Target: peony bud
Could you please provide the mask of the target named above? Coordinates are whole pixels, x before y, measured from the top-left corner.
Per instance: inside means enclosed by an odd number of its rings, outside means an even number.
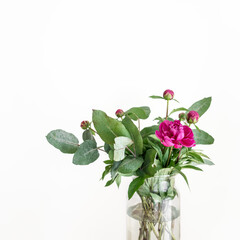
[[[119,117],[123,117],[124,115],[124,111],[122,109],[118,109],[115,113],[116,116]]]
[[[185,112],[184,114],[183,112],[179,114],[179,119],[180,121],[184,121],[186,118]]]
[[[168,90],[165,90],[163,94],[163,98],[167,100],[172,100],[174,96],[174,92],[172,90],[166,89]]]
[[[190,111],[187,115],[187,122],[191,124],[193,123],[194,124],[198,122],[199,116],[198,112],[194,111]]]
[[[89,121],[82,121],[80,127],[81,125],[82,130],[83,128],[84,130],[89,128],[90,126],[90,125]]]

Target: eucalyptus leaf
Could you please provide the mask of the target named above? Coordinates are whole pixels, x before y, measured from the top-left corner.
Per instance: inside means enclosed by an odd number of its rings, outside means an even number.
[[[118,169],[118,172],[124,174],[129,174],[133,173],[139,168],[140,168],[143,162],[143,159],[140,157],[136,157],[136,158],[128,156],[122,161],[122,162]]]
[[[60,129],[58,129],[50,132],[46,137],[48,142],[56,148],[60,150],[61,152],[66,153],[74,153],[78,150],[79,140],[72,134]]]
[[[134,107],[125,112],[125,115],[127,115],[132,119],[136,121],[136,120],[141,119],[147,119],[149,117],[150,113],[151,112],[149,107],[145,106],[141,106],[143,107]]]
[[[205,98],[200,100],[196,102],[190,107],[187,109],[190,111],[194,111],[198,112],[199,116],[201,116],[207,111],[210,106],[212,99],[211,97],[207,97],[209,98]]]
[[[88,129],[84,131],[82,135],[82,137],[83,141],[90,140],[94,140],[94,138],[92,132]]]
[[[196,143],[197,144],[201,144],[206,145],[213,144],[214,142],[214,138],[209,134],[202,130],[193,129],[194,139]]]
[[[97,160],[99,156],[99,154],[96,143],[94,140],[87,140],[81,144],[78,149],[75,153],[73,157],[73,163],[76,165],[87,165]]]
[[[105,143],[104,146],[104,148],[105,152],[109,153],[112,148],[111,147],[109,144]]]
[[[133,141],[130,138],[121,136],[122,137],[117,137],[115,138],[114,151],[114,161],[120,161],[124,159],[125,157],[125,148],[128,146],[132,145]]]
[[[119,121],[108,116],[107,115],[107,114],[102,111],[98,110],[93,110],[93,114],[92,117],[95,129],[97,130],[97,132],[101,138],[104,142],[110,144],[110,145],[114,144],[114,140],[115,138],[120,136],[131,137],[129,133],[123,124]]]
[[[144,180],[144,178],[140,177],[138,177],[134,179],[130,184],[128,190],[128,199],[131,199],[135,192],[139,189],[142,184],[143,186]]]

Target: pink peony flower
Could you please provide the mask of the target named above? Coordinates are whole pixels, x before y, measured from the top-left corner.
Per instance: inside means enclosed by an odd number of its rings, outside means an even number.
[[[169,100],[173,99],[174,95],[174,92],[172,90],[168,89],[164,91],[163,96],[164,99]]]
[[[85,130],[86,129],[90,127],[90,125],[89,121],[82,121],[80,127],[81,125],[81,128]]]
[[[115,113],[116,116],[119,117],[123,117],[124,115],[124,111],[122,109],[118,109]]]
[[[198,122],[199,116],[198,112],[194,111],[190,111],[187,115],[187,122],[189,123],[193,123],[194,124]]]
[[[188,126],[184,125],[181,124],[179,120],[172,121],[166,120],[165,120],[160,124],[159,129],[159,131],[154,132],[164,146],[169,147],[173,146],[176,148],[182,148],[182,146],[188,147],[192,147],[196,145],[194,139],[194,135],[192,131]]]

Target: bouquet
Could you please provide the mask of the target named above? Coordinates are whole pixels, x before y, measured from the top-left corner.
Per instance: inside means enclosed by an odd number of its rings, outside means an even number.
[[[150,108],[146,106],[134,107],[126,111],[119,109],[115,112],[115,117],[111,117],[101,110],[93,110],[92,115],[92,121],[81,121],[81,128],[83,129],[82,138],[83,142],[80,144],[78,138],[72,134],[63,130],[59,129],[51,131],[46,137],[49,143],[64,153],[73,154],[73,164],[78,165],[87,165],[92,163],[98,159],[101,152],[105,153],[105,168],[101,176],[102,181],[109,175],[109,179],[104,186],[109,186],[115,182],[119,187],[122,177],[133,177],[128,189],[128,198],[130,199],[136,194],[140,200],[138,204],[129,207],[128,211],[128,215],[139,222],[138,240],[150,240],[152,235],[157,239],[177,239],[177,232],[174,236],[174,230],[172,226],[168,226],[167,222],[171,222],[179,217],[178,209],[174,209],[172,205],[170,209],[171,217],[168,217],[169,213],[167,210],[170,202],[177,198],[178,193],[175,187],[173,176],[178,174],[182,176],[188,185],[188,180],[183,169],[190,169],[202,171],[199,165],[213,165],[208,156],[201,151],[194,148],[199,144],[213,144],[214,140],[212,136],[198,127],[198,124],[202,116],[208,109],[211,103],[211,97],[205,98],[196,102],[188,108],[182,107],[177,108],[170,111],[170,101],[177,101],[174,97],[174,91],[167,89],[162,96],[149,96],[153,99],[161,100],[166,102],[166,115],[154,119],[156,124],[140,129],[140,121],[148,118],[150,114]],[[98,144],[95,138],[97,134],[104,143]],[[179,113],[176,120],[173,117],[175,113]],[[130,236],[129,239],[135,239]]]

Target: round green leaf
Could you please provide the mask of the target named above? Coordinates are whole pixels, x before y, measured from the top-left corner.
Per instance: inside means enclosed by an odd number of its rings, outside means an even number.
[[[139,168],[140,168],[143,162],[143,159],[139,157],[134,158],[132,157],[126,157],[122,162],[118,169],[118,173],[119,172],[123,174],[129,174],[134,172]]]
[[[61,152],[66,153],[74,153],[77,151],[79,142],[77,138],[72,134],[60,129],[58,129],[50,132],[46,137],[48,142],[56,148],[60,150]]]
[[[88,129],[84,131],[82,135],[83,141],[90,140],[94,140],[94,138],[92,132]]]
[[[96,161],[99,156],[99,154],[96,143],[94,140],[87,140],[81,144],[78,149],[75,153],[73,157],[73,163],[76,165],[87,165],[95,161]]]

